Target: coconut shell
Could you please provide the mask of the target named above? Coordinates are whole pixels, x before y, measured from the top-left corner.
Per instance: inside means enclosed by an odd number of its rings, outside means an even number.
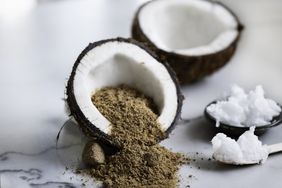
[[[170,126],[166,131],[166,135],[168,136],[175,126],[177,122],[180,117],[183,99],[184,99],[180,89],[180,85],[174,72],[167,62],[159,58],[147,47],[141,43],[132,39],[116,38],[114,39],[110,39],[98,41],[90,44],[84,49],[78,57],[72,69],[72,71],[67,83],[66,92],[66,101],[69,107],[70,115],[75,119],[77,123],[85,134],[91,137],[94,137],[99,142],[111,148],[111,146],[114,150],[120,147],[116,141],[109,135],[103,132],[89,121],[83,113],[77,103],[74,93],[73,83],[77,68],[81,60],[88,52],[94,48],[99,46],[105,43],[115,41],[129,43],[133,44],[138,46],[144,50],[153,57],[159,62],[163,64],[166,68],[172,79],[175,84],[178,98],[177,99],[177,111],[173,121]]]
[[[196,56],[188,56],[177,54],[172,52],[168,52],[158,48],[143,32],[138,19],[139,13],[142,8],[151,2],[150,1],[141,6],[137,11],[134,17],[132,26],[131,35],[132,33],[132,38],[138,41],[143,43],[156,53],[156,54],[167,62],[173,69],[176,73],[179,80],[181,84],[187,84],[198,80],[208,75],[209,75],[218,70],[225,65],[226,65],[236,51],[237,44],[239,40],[243,26],[240,22],[237,16],[226,6],[219,2],[210,2],[212,3],[216,3],[222,6],[232,14],[238,23],[238,28],[239,33],[236,39],[226,48],[218,52],[206,55]]]

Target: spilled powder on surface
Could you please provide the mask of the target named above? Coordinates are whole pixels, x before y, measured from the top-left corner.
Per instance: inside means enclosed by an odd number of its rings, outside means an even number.
[[[118,87],[110,87],[104,88],[96,92],[92,97],[92,101],[98,109],[112,124],[111,135],[122,147],[119,152],[111,156],[107,156],[106,162],[95,167],[87,171],[92,177],[103,182],[104,187],[141,187],[156,188],[177,187],[178,181],[178,177],[177,172],[182,164],[188,161],[181,153],[173,153],[164,147],[159,145],[158,142],[161,138],[167,137],[165,133],[161,131],[159,123],[157,121],[158,116],[156,108],[152,100],[136,90],[123,85]]]

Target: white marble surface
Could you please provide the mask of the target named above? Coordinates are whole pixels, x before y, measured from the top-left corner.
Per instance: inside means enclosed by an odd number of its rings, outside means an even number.
[[[74,61],[82,49],[89,43],[97,40],[119,36],[128,37],[132,18],[134,12],[141,1],[125,0],[67,0],[65,1],[44,1],[29,11],[23,12],[18,16],[0,14],[0,130],[0,188],[29,187],[81,187],[81,177],[66,169],[78,164],[83,138],[78,130],[72,124],[63,129],[62,136],[59,143],[60,150],[55,149],[56,134],[67,119],[64,110],[64,86]],[[276,0],[224,0],[227,5],[236,12],[246,27],[243,33],[238,50],[228,65],[215,74],[193,85],[182,88],[186,99],[184,103],[182,116],[184,121],[178,125],[169,139],[165,140],[163,144],[174,150],[186,153],[197,160],[189,166],[181,170],[182,181],[181,188],[189,184],[192,188],[259,187],[282,188],[282,154],[272,155],[265,164],[246,167],[223,166],[207,159],[211,156],[211,148],[210,139],[214,136],[215,132],[201,116],[205,105],[220,95],[231,83],[237,83],[249,90],[257,84],[263,84],[269,96],[282,103],[282,88],[281,84],[282,76],[282,1]],[[259,138],[266,144],[282,142],[282,126],[277,126]],[[86,186],[94,186],[93,182],[89,181]]]

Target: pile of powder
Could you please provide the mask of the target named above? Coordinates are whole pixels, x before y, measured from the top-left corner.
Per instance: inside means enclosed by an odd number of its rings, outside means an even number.
[[[149,187],[153,188],[170,187],[176,187],[178,182],[177,172],[180,166],[186,160],[181,153],[174,153],[159,145],[158,141],[166,136],[164,132],[160,130],[160,126],[157,120],[158,117],[156,108],[152,100],[136,90],[123,85],[118,87],[110,87],[104,88],[96,92],[92,97],[92,101],[98,109],[112,124],[111,135],[122,147],[120,151],[113,155],[106,157],[106,162],[91,169],[86,172],[96,179],[102,181],[105,187]]]
[[[268,156],[268,151],[266,147],[267,146],[262,145],[261,140],[260,142],[258,138],[254,133],[255,127],[250,127],[250,130],[244,133],[238,138],[237,142],[229,137],[222,133],[218,133],[212,140],[213,150],[213,156],[216,160],[221,161],[228,163],[237,164],[248,162],[253,163],[261,163],[265,162]]]
[[[217,123],[216,124],[217,128],[219,126],[220,122],[240,127],[261,126],[265,125],[270,124],[271,120],[281,112],[281,108],[274,100],[268,99],[264,97],[264,91],[261,85],[255,87],[255,91],[250,91],[247,95],[243,89],[236,85],[231,87],[231,91],[227,94],[228,96],[227,100],[218,101],[214,104],[207,107],[207,112],[216,119]]]

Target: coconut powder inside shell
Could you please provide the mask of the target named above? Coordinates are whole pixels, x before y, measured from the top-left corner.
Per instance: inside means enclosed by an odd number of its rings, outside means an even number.
[[[157,121],[158,116],[157,113],[157,109],[152,100],[140,92],[132,88],[123,85],[115,88],[113,87],[107,87],[100,90],[95,93],[92,97],[92,101],[100,112],[112,123],[111,135],[121,146],[128,145],[137,144],[141,144],[152,145],[158,143],[156,142],[165,136],[165,132],[161,131],[160,126]]]
[[[173,153],[164,147],[159,145],[158,141],[167,135],[160,129],[160,125],[157,121],[158,116],[156,108],[152,100],[140,92],[132,88],[123,85],[118,87],[106,87],[96,92],[92,97],[92,101],[98,109],[112,124],[111,135],[122,147],[120,151],[113,155],[106,157],[106,162],[90,169],[86,172],[96,179],[102,181],[105,187],[161,187],[176,187],[178,182],[177,172],[181,164],[185,163],[187,159],[181,153]]]

